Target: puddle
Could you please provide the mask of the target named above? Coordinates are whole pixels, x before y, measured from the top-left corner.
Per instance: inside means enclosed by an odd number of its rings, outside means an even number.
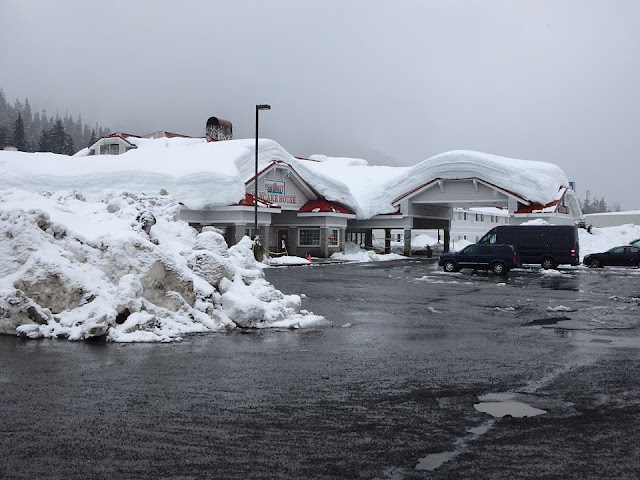
[[[495,402],[481,402],[473,405],[477,411],[485,413],[497,418],[510,417],[516,418],[531,417],[547,413],[547,411],[535,408],[525,403],[514,401],[499,401]]]
[[[544,410],[533,407],[528,404],[518,400],[533,398],[533,397],[526,395],[506,393],[491,393],[478,397],[480,403],[474,404],[474,408],[478,411],[491,415],[498,418],[508,417],[519,418],[537,416],[548,412]]]
[[[478,426],[466,430],[470,435],[458,438],[455,441],[455,446],[454,450],[430,454],[418,459],[418,462],[414,470],[433,471],[454,458],[464,451],[468,443],[476,440],[482,435],[489,431],[496,421],[493,420],[489,420]]]
[[[554,325],[558,323],[558,322],[571,320],[571,318],[563,316],[557,317],[548,317],[531,321],[523,324],[523,326],[535,326]]]
[[[431,454],[419,459],[419,461],[415,468],[417,470],[434,471],[442,465],[452,459],[460,453],[460,451],[456,450],[446,452]]]

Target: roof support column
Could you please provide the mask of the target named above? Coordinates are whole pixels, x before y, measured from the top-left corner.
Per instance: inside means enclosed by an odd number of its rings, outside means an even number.
[[[391,229],[385,229],[384,232],[385,232],[384,245],[385,245],[384,249],[384,253],[387,254],[391,253]]]
[[[450,250],[450,226],[444,229],[443,248],[443,253],[448,253]]]
[[[320,232],[320,243],[321,257],[325,258],[329,258],[328,239],[329,235],[328,228],[324,227],[321,227]]]
[[[404,249],[403,254],[406,256],[411,256],[412,252],[411,243],[411,229],[405,229],[404,232]]]

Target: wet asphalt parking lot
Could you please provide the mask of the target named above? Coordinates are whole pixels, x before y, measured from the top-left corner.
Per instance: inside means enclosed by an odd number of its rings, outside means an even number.
[[[482,272],[442,273],[431,260],[416,259],[381,263],[320,265],[268,269],[267,278],[286,293],[304,293],[303,307],[327,318],[328,324],[300,330],[265,330],[191,336],[172,344],[140,344],[74,343],[61,340],[28,341],[0,335],[0,478],[106,478],[222,478],[414,479],[489,478],[637,478],[640,470],[640,270],[570,268],[547,272],[534,268],[513,271],[505,278]],[[494,417],[473,407],[488,399],[502,400],[510,399],[546,413],[527,418]]]

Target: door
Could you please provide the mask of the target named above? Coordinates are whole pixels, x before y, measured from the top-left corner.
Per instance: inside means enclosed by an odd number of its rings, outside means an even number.
[[[277,252],[281,253],[282,252],[288,252],[289,248],[289,229],[277,229]]]

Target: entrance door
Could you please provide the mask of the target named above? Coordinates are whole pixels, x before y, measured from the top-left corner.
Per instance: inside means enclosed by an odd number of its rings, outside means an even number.
[[[289,248],[289,229],[277,229],[277,252],[288,252]]]

